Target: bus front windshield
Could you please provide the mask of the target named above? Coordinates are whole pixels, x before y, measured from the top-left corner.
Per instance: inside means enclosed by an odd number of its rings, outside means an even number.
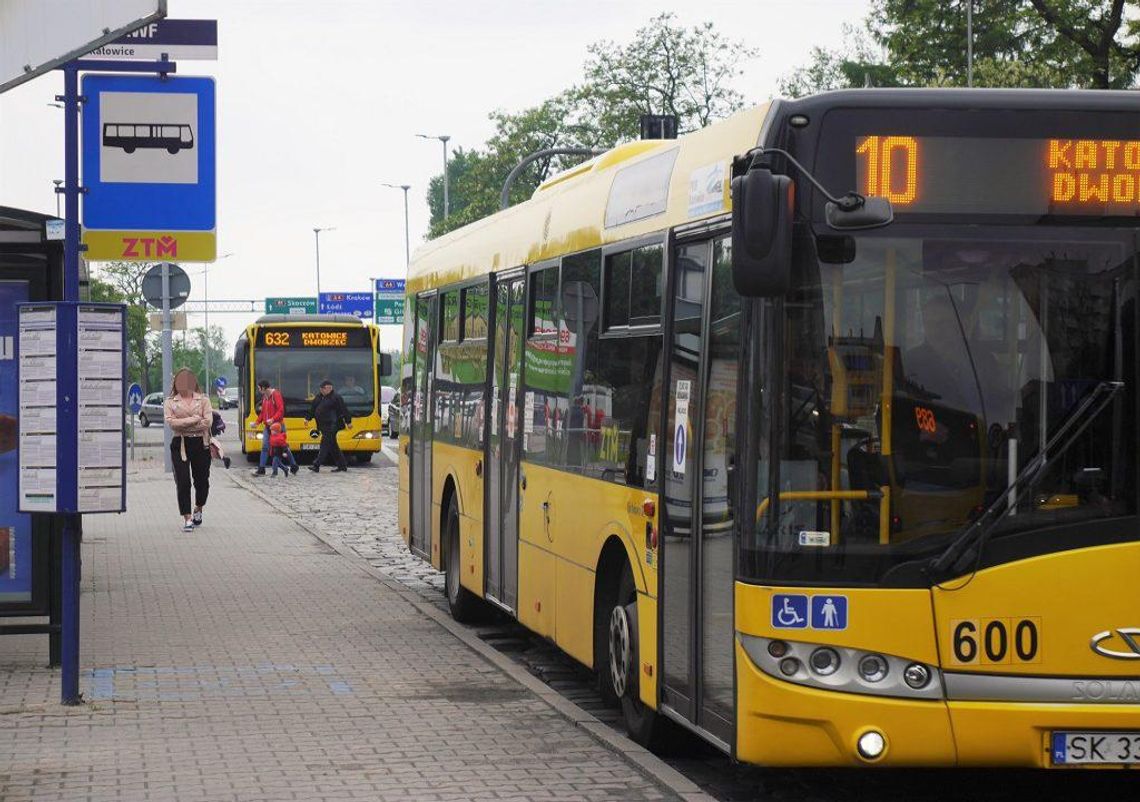
[[[309,414],[311,402],[323,379],[332,381],[335,389],[343,398],[351,415],[360,416],[371,414],[375,411],[375,358],[371,348],[293,348],[276,350],[259,349],[256,355],[256,381],[266,379],[283,394],[287,417],[303,417]]]
[[[952,227],[895,227],[855,238],[855,260],[846,264],[824,263],[807,237],[797,257],[797,285],[785,301],[780,325],[786,373],[779,403],[761,411],[757,518],[752,544],[742,552],[744,570],[760,576],[807,581],[881,582],[893,567],[935,555],[993,504],[1013,502],[992,531],[997,540],[1017,534],[1020,551],[1034,553],[1075,546],[1136,511],[1136,254],[1132,233],[1100,228],[1079,229],[971,227],[958,236]],[[1091,392],[1108,381],[1124,384],[1077,439],[1013,495],[1011,485]]]

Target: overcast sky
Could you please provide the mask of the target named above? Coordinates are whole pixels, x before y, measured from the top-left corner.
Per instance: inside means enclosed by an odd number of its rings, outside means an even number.
[[[404,270],[402,193],[379,183],[411,184],[410,222],[413,251],[427,229],[426,183],[442,167],[441,145],[413,137],[416,132],[451,135],[453,146],[478,147],[492,131],[487,112],[497,108],[512,110],[535,104],[578,81],[588,45],[600,39],[628,42],[637,28],[661,11],[673,11],[686,25],[709,20],[722,32],[759,49],[759,57],[743,64],[739,88],[750,103],[759,103],[776,94],[778,78],[806,60],[813,45],[837,46],[844,22],[857,22],[867,12],[868,0],[447,0],[398,2],[374,0],[169,0],[170,18],[216,18],[219,23],[219,59],[215,62],[181,62],[179,74],[214,74],[218,83],[218,253],[234,255],[210,268],[209,296],[216,299],[261,299],[268,295],[312,295],[315,291],[313,226],[337,228],[321,235],[321,285],[323,290],[368,291],[370,277],[400,277]],[[0,204],[55,213],[51,179],[62,177],[62,116],[50,103],[63,84],[57,72],[0,95]],[[231,341],[252,316],[216,315]],[[187,264],[199,300],[202,296],[201,266]],[[395,347],[399,333],[388,330],[384,342]]]

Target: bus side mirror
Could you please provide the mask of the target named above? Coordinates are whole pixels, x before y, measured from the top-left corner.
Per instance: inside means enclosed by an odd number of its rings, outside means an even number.
[[[883,227],[893,222],[893,207],[888,199],[880,197],[865,197],[857,204],[828,202],[825,207],[825,216],[829,226],[837,230],[863,230]]]
[[[385,378],[390,377],[393,373],[393,363],[392,354],[385,352],[378,354],[378,366],[380,377]]]
[[[792,213],[794,206],[794,184],[789,176],[774,175],[767,167],[756,167],[732,179],[732,275],[737,292],[744,297],[778,297],[784,295],[790,287],[792,237]]]

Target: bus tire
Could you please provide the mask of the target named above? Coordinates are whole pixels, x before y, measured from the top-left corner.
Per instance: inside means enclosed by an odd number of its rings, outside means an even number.
[[[358,464],[370,463],[372,460],[372,453],[368,452],[356,454],[355,459]]]
[[[461,567],[460,556],[460,528],[458,504],[454,492],[450,497],[444,526],[445,566],[445,589],[449,611],[453,619],[461,623],[471,623],[478,620],[482,611],[481,600],[461,585],[460,578]]]
[[[624,565],[617,596],[610,610],[607,649],[611,688],[620,700],[622,712],[628,734],[636,742],[654,751],[668,751],[677,740],[678,727],[642,702],[640,696],[640,681],[639,634],[636,591],[629,567]]]

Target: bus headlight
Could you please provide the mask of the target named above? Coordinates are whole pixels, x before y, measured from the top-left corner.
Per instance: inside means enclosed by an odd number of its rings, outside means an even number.
[[[944,698],[941,674],[935,669],[920,662],[900,657],[839,646],[764,638],[738,633],[737,637],[750,660],[760,671],[779,680],[820,689],[860,694],[917,699],[939,700]]]
[[[259,441],[263,439],[263,432],[259,431],[254,435],[255,439]]]
[[[379,430],[365,430],[357,433],[353,436],[353,440],[370,440],[379,438],[380,434]]]

